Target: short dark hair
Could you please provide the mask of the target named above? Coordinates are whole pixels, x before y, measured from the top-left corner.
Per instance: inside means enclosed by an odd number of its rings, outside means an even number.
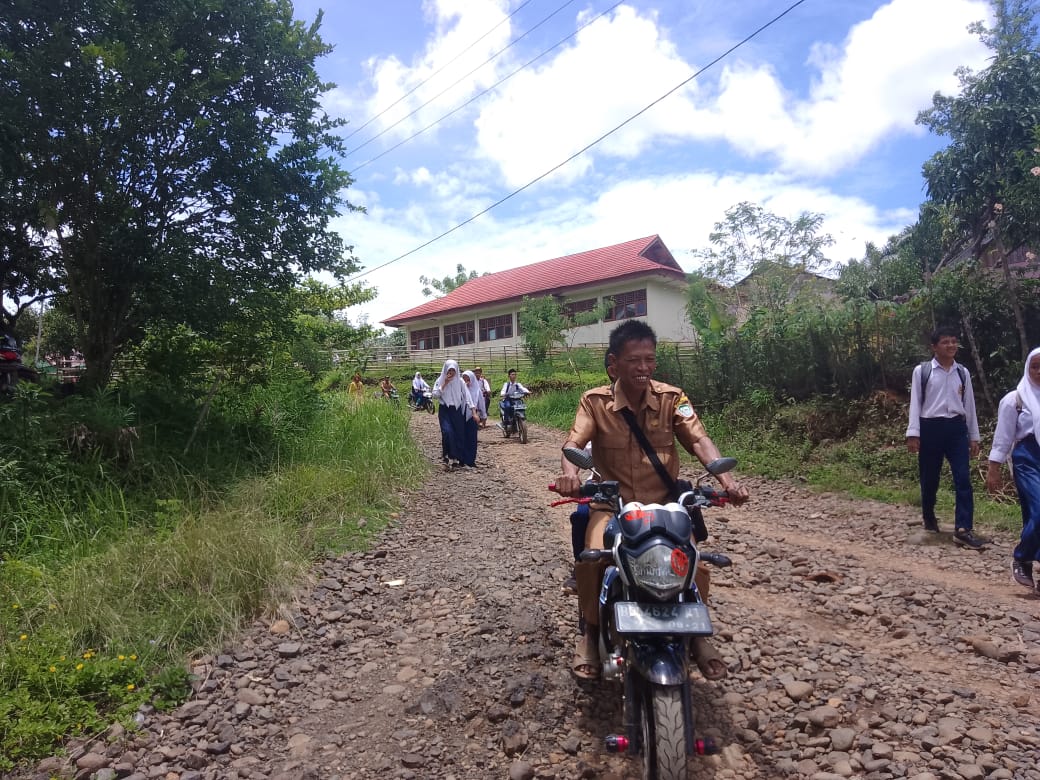
[[[517,373],[517,369],[515,368],[510,368],[509,370],[508,368],[507,374]]]
[[[609,338],[607,354],[618,356],[624,348],[625,344],[631,341],[637,341],[650,340],[656,348],[657,340],[654,330],[642,320],[631,319],[614,328],[610,333]]]
[[[930,336],[930,343],[935,346],[943,338],[951,337],[959,340],[959,334],[957,330],[950,326],[940,326],[933,331]]]

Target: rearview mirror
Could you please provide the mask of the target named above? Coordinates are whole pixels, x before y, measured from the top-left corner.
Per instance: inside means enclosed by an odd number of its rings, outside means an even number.
[[[594,469],[594,464],[592,456],[587,450],[569,447],[563,449],[564,457],[571,463],[582,470],[590,470]]]
[[[715,476],[728,472],[735,468],[738,462],[735,458],[729,457],[723,457],[706,464],[705,469],[711,474]]]

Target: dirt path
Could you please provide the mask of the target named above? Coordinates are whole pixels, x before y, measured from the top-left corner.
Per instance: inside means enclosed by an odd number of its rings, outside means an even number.
[[[611,683],[578,686],[567,671],[575,629],[573,598],[560,591],[571,558],[566,506],[550,510],[546,486],[558,472],[560,434],[535,427],[526,446],[490,427],[480,433],[479,469],[433,473],[427,484],[404,493],[402,515],[372,552],[325,561],[314,572],[314,587],[284,610],[285,621],[261,621],[223,653],[196,661],[197,697],[170,714],[143,713],[144,729],[129,735],[116,728],[105,740],[77,747],[68,763],[53,758],[24,777],[64,776],[177,780],[240,778],[429,778],[456,780],[587,777],[620,780],[639,776],[635,761],[603,753],[602,736],[619,729],[618,693]],[[1016,778],[1040,780],[1037,693],[1040,676],[1040,602],[1009,581],[1010,538],[1002,537],[982,553],[955,548],[948,533],[926,537],[911,509],[806,492],[788,484],[746,479],[753,491],[749,506],[708,512],[712,548],[730,553],[736,565],[713,576],[712,603],[719,647],[731,669],[728,680],[694,685],[701,727],[726,746],[721,755],[691,760],[693,778]],[[415,414],[412,429],[433,463],[440,453],[436,417]]]

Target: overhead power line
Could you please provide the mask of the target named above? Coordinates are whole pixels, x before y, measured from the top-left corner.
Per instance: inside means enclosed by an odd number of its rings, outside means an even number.
[[[525,0],[517,8],[504,19],[500,21],[444,64],[414,86],[407,92],[373,116],[346,136],[345,140],[350,138],[381,117],[388,111],[412,94],[469,51],[499,27],[508,21],[533,0]]]
[[[550,47],[544,50],[515,69],[501,79],[442,116],[391,147],[351,169],[351,173],[355,173],[392,152],[463,109],[495,89],[515,75],[577,35],[581,30],[590,25],[628,0],[619,0],[599,14],[580,25],[571,33]]]
[[[514,45],[522,40],[563,10],[576,0],[566,0],[564,3],[506,46],[494,53],[490,57],[429,99],[424,102],[406,115],[356,147],[347,152],[343,157],[348,157],[376,140],[414,115],[435,100],[440,97]]]
[[[477,219],[547,177],[601,142],[692,81],[779,21],[807,0],[797,0],[787,8],[699,69],[690,76],[614,127],[559,163],[530,181],[460,223],[404,253],[392,259],[347,279],[347,283],[356,281],[376,271],[391,265],[427,247]]]

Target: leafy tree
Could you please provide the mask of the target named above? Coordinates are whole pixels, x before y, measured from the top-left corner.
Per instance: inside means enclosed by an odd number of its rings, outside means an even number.
[[[42,317],[37,307],[24,309],[15,329],[16,334],[24,347],[26,357],[36,352],[36,341],[39,333],[39,354],[43,357],[50,357],[54,356],[69,357],[79,352],[75,322],[60,298],[52,300],[52,305],[43,310]]]
[[[695,272],[687,275],[687,316],[698,335],[701,343],[707,346],[717,345],[736,323],[732,313],[734,298],[731,289],[723,287],[700,272]]]
[[[864,256],[861,260],[850,260],[839,272],[837,291],[845,300],[888,301],[907,295],[922,285],[922,271],[912,243],[913,227],[908,227],[898,234],[889,238],[884,247],[878,247],[869,241],[866,246]]]
[[[742,202],[728,209],[723,220],[715,224],[713,232],[709,236],[710,248],[692,251],[694,256],[702,261],[700,272],[706,278],[722,284],[731,284],[744,275],[751,273],[760,274],[779,270],[784,271],[807,272],[819,270],[828,262],[823,250],[834,243],[832,236],[820,232],[823,221],[823,215],[804,212],[793,221],[766,211],[760,206],[747,202]]]
[[[424,286],[421,293],[426,297],[446,295],[469,281],[487,273],[479,274],[476,270],[467,272],[461,263],[456,266],[456,274],[452,276],[448,275],[440,279],[431,278],[424,276],[419,276],[419,280]]]
[[[557,298],[550,295],[530,299],[525,296],[518,314],[518,318],[524,350],[535,365],[540,365],[546,361],[553,346],[561,346],[564,342],[564,333],[569,325],[562,304]]]
[[[709,239],[712,247],[692,252],[703,263],[698,273],[699,280],[689,291],[687,308],[691,323],[703,337],[712,338],[714,333],[735,323],[737,313],[746,306],[749,319],[760,320],[764,317],[776,318],[799,295],[813,295],[816,280],[808,275],[828,263],[823,251],[834,242],[831,236],[821,232],[823,215],[804,212],[793,221],[766,211],[758,205],[742,202],[727,210],[723,221],[716,223]],[[742,275],[754,278],[749,284],[722,291],[719,287],[731,285]]]
[[[338,279],[357,269],[356,260],[328,223],[342,209],[354,209],[341,195],[352,181],[333,159],[343,146],[333,131],[341,124],[321,111],[320,96],[332,86],[319,80],[313,63],[330,50],[317,34],[321,17],[309,26],[293,20],[291,4],[283,1],[191,0],[172,4],[138,0],[116,3],[89,0],[15,1],[8,4],[0,21],[0,86],[2,211],[0,229],[7,231],[3,259],[16,262],[19,279],[33,279],[33,263],[43,256],[54,266],[56,278],[22,283],[23,289],[48,285],[66,293],[87,363],[86,384],[103,387],[110,377],[113,359],[152,325],[182,323],[218,341],[241,336],[254,348],[258,339],[289,326],[295,313],[290,294],[301,275],[325,270]]]
[[[982,255],[985,243],[990,237],[1003,265],[1009,300],[1014,310],[1023,359],[1028,350],[1023,315],[1015,282],[1007,268],[1008,250],[1037,239],[1040,230],[1013,195],[1029,173],[1021,163],[1022,155],[1031,148],[1040,118],[1040,57],[1036,47],[1037,31],[1034,21],[1036,10],[1034,0],[993,0],[995,23],[991,29],[980,22],[972,27],[994,54],[988,67],[976,73],[964,68],[958,72],[961,89],[957,96],[934,95],[932,107],[919,115],[918,121],[936,134],[950,139],[949,146],[935,154],[923,165],[928,194],[934,200],[949,207],[963,243],[969,245],[976,260]]]
[[[569,315],[562,300],[550,295],[536,298],[524,297],[518,316],[524,349],[535,365],[540,365],[547,361],[549,354],[554,347],[570,347],[567,333],[578,327],[595,323],[604,317],[611,303],[607,298],[592,310]],[[569,359],[569,363],[580,379],[580,375],[573,361]]]

